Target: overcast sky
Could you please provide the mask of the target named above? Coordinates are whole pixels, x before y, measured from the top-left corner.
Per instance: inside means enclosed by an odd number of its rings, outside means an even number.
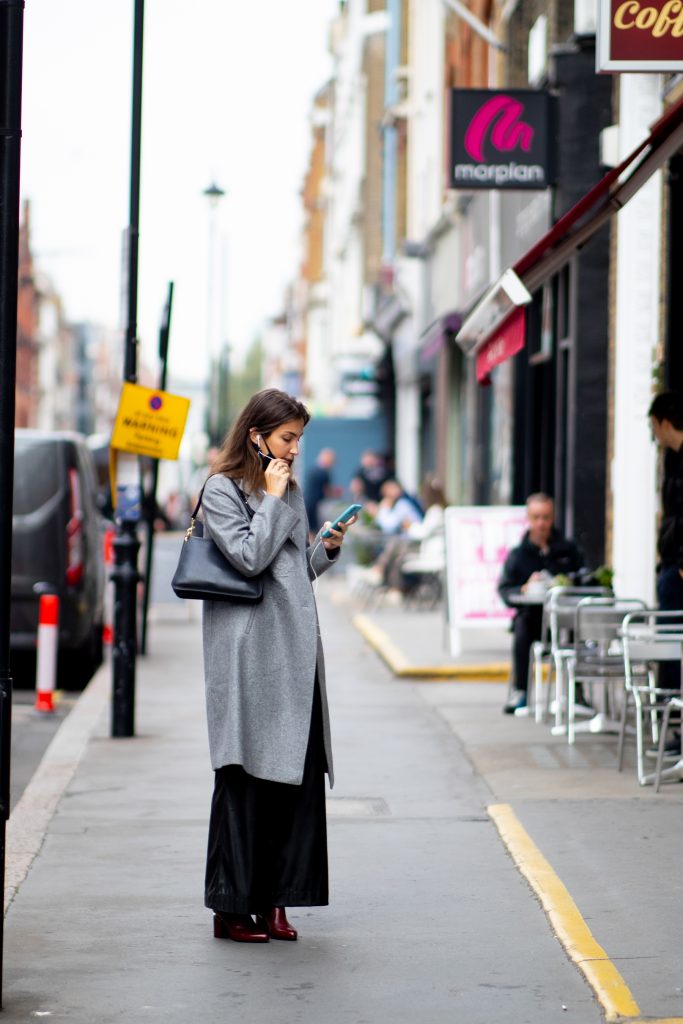
[[[265,319],[281,310],[284,286],[299,264],[300,191],[310,148],[309,112],[312,98],[331,72],[326,30],[338,4],[332,0],[146,0],[139,301],[139,332],[148,363],[155,359],[159,322],[169,279],[175,284],[170,363],[174,374],[203,378],[208,298],[209,208],[202,192],[214,179],[227,193],[217,212],[218,258],[224,266],[220,303],[225,332],[237,350],[243,352]],[[31,199],[33,244],[39,268],[47,273],[62,296],[67,318],[121,327],[121,234],[128,223],[133,2],[124,0],[27,0],[25,13],[22,169],[22,197]]]

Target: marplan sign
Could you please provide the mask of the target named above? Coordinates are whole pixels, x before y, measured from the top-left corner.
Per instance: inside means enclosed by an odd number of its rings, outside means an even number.
[[[525,90],[452,89],[451,94],[450,187],[456,189],[544,189],[554,183],[554,136],[553,97],[546,91]]]
[[[598,72],[663,72],[683,70],[683,0],[599,0],[596,59]]]

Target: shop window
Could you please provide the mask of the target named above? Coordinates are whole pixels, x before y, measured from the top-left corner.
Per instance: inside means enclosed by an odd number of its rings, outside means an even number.
[[[554,280],[547,283],[533,296],[532,302],[528,310],[528,318],[527,343],[530,366],[551,360],[555,349],[555,342],[557,330],[556,316],[557,304],[555,298],[556,285]]]
[[[559,273],[555,279],[557,323],[557,334],[561,345],[568,341],[570,334],[570,266],[568,263]]]

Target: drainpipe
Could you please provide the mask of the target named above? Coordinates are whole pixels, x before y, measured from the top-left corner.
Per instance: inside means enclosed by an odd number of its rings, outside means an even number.
[[[395,123],[385,123],[384,132],[383,190],[383,222],[382,226],[383,262],[387,266],[392,264],[396,254],[396,204],[398,133]],[[398,84],[396,74],[396,70],[400,63],[401,49],[401,0],[388,0],[387,8],[389,21],[386,38],[385,67],[385,83],[384,98],[386,111],[391,111],[399,101]]]

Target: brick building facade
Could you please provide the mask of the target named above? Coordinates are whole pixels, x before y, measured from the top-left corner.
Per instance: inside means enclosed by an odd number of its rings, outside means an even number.
[[[15,424],[19,427],[28,427],[36,425],[39,394],[38,379],[38,364],[39,346],[38,339],[39,297],[36,286],[30,232],[30,205],[27,201],[23,205],[19,239],[18,294],[15,418]]]

